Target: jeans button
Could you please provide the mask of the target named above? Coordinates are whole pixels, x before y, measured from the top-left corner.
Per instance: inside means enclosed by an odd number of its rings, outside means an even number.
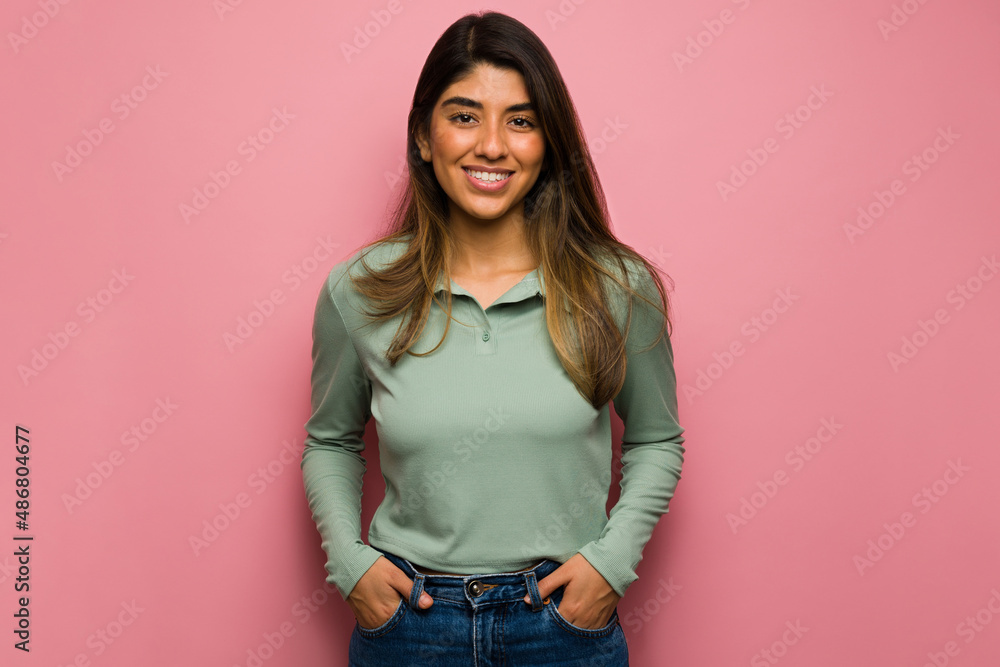
[[[468,584],[468,591],[473,597],[477,597],[483,593],[483,589],[481,584],[478,580],[474,580]]]

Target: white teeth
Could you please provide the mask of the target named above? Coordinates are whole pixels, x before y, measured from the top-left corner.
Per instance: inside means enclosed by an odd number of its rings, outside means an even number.
[[[510,173],[498,174],[495,172],[489,172],[471,171],[465,168],[465,171],[474,177],[485,182],[492,182],[504,180],[510,176]]]

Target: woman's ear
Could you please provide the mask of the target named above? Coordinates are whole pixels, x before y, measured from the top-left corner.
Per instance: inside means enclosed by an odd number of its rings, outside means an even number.
[[[422,159],[426,162],[431,162],[431,152],[429,142],[427,141],[426,128],[420,126],[415,135],[415,139]]]

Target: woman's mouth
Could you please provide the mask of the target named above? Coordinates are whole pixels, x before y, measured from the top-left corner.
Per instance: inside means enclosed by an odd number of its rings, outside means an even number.
[[[509,172],[501,174],[494,172],[483,172],[462,168],[469,180],[477,189],[493,192],[502,189],[510,179],[514,172]]]

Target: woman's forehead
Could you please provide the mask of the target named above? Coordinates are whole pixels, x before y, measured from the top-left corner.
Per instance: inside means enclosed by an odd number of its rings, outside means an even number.
[[[481,64],[465,76],[454,82],[443,91],[439,103],[442,103],[455,96],[463,97],[476,102],[492,102],[501,101],[506,102],[510,99],[515,97],[519,98],[512,103],[518,103],[530,101],[523,77],[518,71],[486,64]]]

